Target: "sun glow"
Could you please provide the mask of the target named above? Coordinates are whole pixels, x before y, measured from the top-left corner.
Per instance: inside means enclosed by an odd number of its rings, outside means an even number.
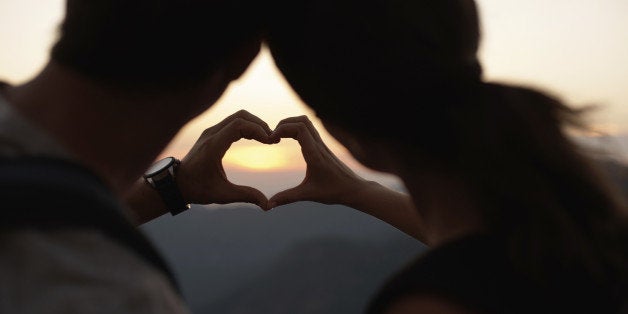
[[[223,159],[223,164],[227,167],[258,171],[264,171],[283,170],[304,168],[304,162],[297,142],[289,139],[283,139],[281,143],[272,145],[266,145],[250,140],[242,140],[235,143],[228,150]]]

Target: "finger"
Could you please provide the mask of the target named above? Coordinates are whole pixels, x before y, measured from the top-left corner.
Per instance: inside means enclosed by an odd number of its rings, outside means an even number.
[[[287,123],[281,124],[276,128],[270,138],[278,137],[279,138],[291,138],[297,140],[297,141],[301,147],[303,155],[306,161],[307,162],[312,160],[314,157],[321,158],[321,153],[317,144],[317,142],[305,124],[300,122],[298,123]]]
[[[268,200],[266,196],[260,191],[254,188],[247,186],[231,184],[230,189],[226,193],[223,200],[225,203],[242,202],[254,204],[258,206],[263,210],[268,210]]]
[[[272,130],[267,123],[260,118],[245,110],[239,110],[226,118],[211,128],[207,129],[206,131],[211,134],[219,131],[231,123],[235,120],[242,119],[257,124],[262,127],[267,134],[271,134]]]
[[[267,134],[271,134],[272,130],[267,123],[260,118],[247,111],[243,110],[241,110],[238,117],[254,123],[259,125],[264,129]]]
[[[271,135],[271,138],[290,138],[294,139],[298,141],[310,141],[314,144],[317,140],[316,132],[313,134],[311,130],[306,123],[299,121],[292,122],[284,121],[277,126]]]
[[[312,135],[312,136],[329,154],[334,155],[333,153],[327,146],[322,139],[318,131],[310,119],[305,115],[300,116],[290,117],[280,121],[277,125],[292,123],[303,123],[307,128]]]
[[[270,143],[271,141],[269,135],[263,127],[256,123],[243,119],[238,118],[232,121],[215,135],[220,139],[223,139],[223,146],[229,146],[233,143],[242,139],[256,140],[262,143]]]
[[[318,131],[313,124],[309,118],[305,115],[300,115],[302,116],[298,116],[286,118],[282,120],[278,123],[278,126],[283,124],[298,123],[304,123],[304,124],[312,135],[315,140],[322,142],[322,139]]]
[[[296,187],[280,192],[271,197],[268,202],[268,211],[276,207],[293,203],[301,201],[309,200],[305,196],[301,188],[299,187]]]

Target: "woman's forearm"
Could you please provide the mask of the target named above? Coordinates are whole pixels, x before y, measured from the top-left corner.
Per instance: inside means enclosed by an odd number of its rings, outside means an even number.
[[[373,181],[364,181],[358,192],[355,193],[343,204],[365,213],[377,218],[395,227],[401,231],[409,235],[426,244],[421,216],[415,208],[411,198],[408,194],[403,193],[393,190]]]

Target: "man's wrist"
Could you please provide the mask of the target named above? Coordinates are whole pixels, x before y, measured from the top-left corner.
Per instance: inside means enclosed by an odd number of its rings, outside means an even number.
[[[179,166],[181,162],[177,159],[173,157],[166,157],[154,163],[143,176],[145,180],[157,193],[164,203],[166,207],[171,213],[172,215],[176,215],[190,208],[190,205],[185,200],[180,190],[176,179]]]
[[[133,221],[135,225],[140,225],[159,217],[169,212],[160,196],[159,196],[157,192],[144,178],[141,178],[136,181],[125,199],[129,209],[129,218]]]
[[[194,196],[194,186],[186,167],[184,164],[184,161],[181,161],[178,167],[178,169],[175,177],[175,181],[179,189],[180,193],[186,204],[191,204],[197,200]]]

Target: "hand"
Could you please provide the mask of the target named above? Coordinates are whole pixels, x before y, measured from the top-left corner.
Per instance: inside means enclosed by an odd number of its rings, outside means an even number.
[[[266,211],[268,202],[265,195],[255,188],[233,184],[228,180],[222,164],[222,159],[231,145],[241,139],[255,140],[265,144],[276,144],[279,140],[271,140],[269,136],[272,132],[268,125],[259,118],[245,110],[241,110],[226,118],[216,125],[205,130],[186,156],[182,159],[177,176],[177,181],[184,197],[188,203],[203,204],[215,203],[222,204],[237,202],[244,202],[256,204]]]
[[[297,186],[274,195],[269,201],[269,208],[300,201],[313,201],[325,204],[336,204],[351,205],[352,201],[358,191],[367,186],[369,182],[360,177],[335,156],[325,144],[310,120],[305,116],[286,118],[279,122],[270,139],[277,142],[282,138],[291,138],[297,140],[300,144],[303,156],[307,166],[304,180]]]
[[[350,207],[377,218],[391,225],[425,243],[423,220],[415,208],[411,198],[408,194],[392,190],[374,181],[369,181],[362,178],[355,173],[334,155],[325,144],[309,119],[305,116],[287,118],[281,121],[271,135],[271,141],[278,141],[282,138],[293,138],[299,142],[307,166],[304,180],[298,186],[281,192],[271,197],[268,208],[300,201],[312,201],[327,204],[338,204]]]

